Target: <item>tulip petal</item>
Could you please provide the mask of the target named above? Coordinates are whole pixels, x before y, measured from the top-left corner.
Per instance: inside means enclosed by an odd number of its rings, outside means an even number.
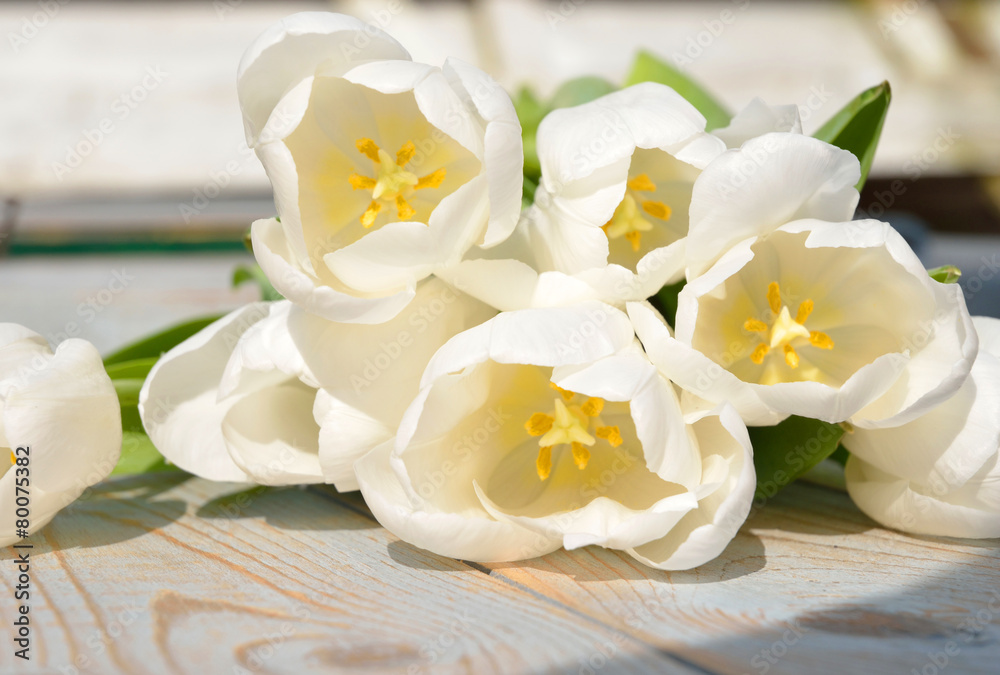
[[[185,470],[210,480],[245,482],[249,480],[245,472],[234,463],[227,451],[221,428],[222,421],[237,398],[218,401],[218,386],[227,363],[241,335],[251,326],[267,317],[270,306],[266,303],[253,303],[229,314],[164,354],[150,372],[140,393],[139,408],[144,427],[155,446],[168,460]]]
[[[286,238],[280,224],[274,219],[256,220],[251,229],[255,256],[262,269],[276,289],[285,297],[308,311],[333,321],[368,324],[384,322],[397,315],[412,299],[415,294],[415,288],[405,288],[393,294],[377,297],[359,297],[348,293],[346,288],[329,272],[320,279],[303,270],[291,257]]]
[[[342,65],[373,59],[395,59],[406,60],[410,58],[405,49],[386,33],[353,17],[325,12],[302,12],[285,18],[270,27],[255,40],[243,55],[238,69],[237,90],[244,117],[248,144],[253,147],[259,132],[264,126],[281,97],[301,80],[314,74],[318,66],[336,64]]]
[[[719,556],[746,520],[752,505],[756,482],[750,442],[746,429],[735,410],[731,406],[723,405],[713,411],[704,411],[690,418],[703,453],[712,453],[717,459],[715,465],[720,472],[717,487],[701,497],[696,508],[689,513],[663,538],[632,549],[628,552],[638,560],[652,567],[669,570],[682,570],[694,568]]]
[[[695,182],[690,209],[690,225],[688,239],[689,279],[702,274],[726,251],[741,240],[764,235],[791,221],[807,218],[839,222],[851,219],[859,198],[855,185],[860,178],[860,163],[851,153],[810,137],[791,133],[770,133],[746,142],[740,150],[728,151],[711,163]]]
[[[711,133],[723,140],[728,148],[735,149],[740,147],[747,141],[770,132],[785,132],[801,134],[802,130],[798,107],[794,105],[771,106],[759,98],[753,98],[749,104],[734,116],[728,126],[713,130]]]
[[[316,395],[316,389],[292,380],[282,384],[263,388],[241,397],[230,407],[221,423],[222,434],[233,462],[254,482],[264,485],[288,485],[323,482],[318,453],[319,428],[311,414]]]
[[[559,548],[561,541],[558,537],[546,537],[511,523],[498,521],[489,516],[484,510],[468,510],[458,513],[438,511],[428,506],[418,507],[412,504],[391,467],[389,458],[394,444],[388,442],[376,448],[359,460],[355,466],[358,481],[367,504],[376,518],[385,528],[409,543],[444,556],[482,562],[497,562],[523,559],[543,555]]]

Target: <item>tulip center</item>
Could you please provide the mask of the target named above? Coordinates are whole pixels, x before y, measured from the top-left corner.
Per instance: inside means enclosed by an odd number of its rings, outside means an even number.
[[[583,396],[549,383],[551,387],[559,392],[560,397],[554,399],[551,413],[535,412],[525,424],[525,428],[531,436],[539,437],[539,451],[536,461],[536,470],[540,480],[546,480],[551,473],[553,448],[565,445],[570,446],[575,464],[581,470],[585,469],[590,459],[589,447],[596,443],[596,438],[604,439],[613,447],[618,447],[623,441],[618,426],[605,426],[599,418],[605,404],[603,399],[591,397],[578,404],[573,401]],[[594,434],[589,433],[593,424]]]
[[[800,361],[798,353],[792,343],[800,338],[808,341],[809,345],[821,349],[834,349],[834,342],[826,333],[810,330],[804,326],[814,308],[813,300],[807,299],[800,303],[794,320],[787,305],[783,304],[778,282],[770,282],[766,297],[774,320],[767,322],[751,317],[744,322],[743,327],[746,331],[760,334],[761,343],[756,346],[750,358],[753,363],[761,365],[772,350],[781,351],[786,364],[793,369],[798,367]]]
[[[395,206],[399,220],[407,220],[417,213],[407,200],[417,190],[440,187],[446,175],[446,169],[441,168],[425,176],[418,178],[416,174],[405,168],[416,152],[415,144],[408,140],[400,149],[394,158],[369,138],[362,138],[356,141],[358,151],[373,161],[375,177],[354,173],[348,178],[353,190],[372,190],[372,200],[360,219],[363,226],[370,229],[384,204]]]
[[[625,237],[632,247],[633,251],[638,252],[641,246],[641,233],[653,230],[653,224],[644,217],[643,212],[658,220],[667,221],[671,215],[670,207],[659,201],[645,199],[641,193],[655,191],[656,187],[647,174],[643,173],[631,179],[627,183],[625,196],[610,219],[602,228],[610,239]]]

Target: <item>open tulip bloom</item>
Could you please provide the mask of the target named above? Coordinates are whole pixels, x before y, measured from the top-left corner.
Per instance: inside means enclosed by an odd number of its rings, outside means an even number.
[[[440,554],[477,561],[508,561],[534,557],[562,547],[573,548],[594,544],[626,551],[648,565],[665,569],[690,569],[719,555],[749,513],[754,487],[752,456],[745,426],[730,406],[683,416],[673,385],[655,371],[636,342],[626,314],[597,302],[572,307],[508,312],[453,338],[435,355],[423,377],[423,389],[404,416],[395,440],[373,450],[356,465],[362,492],[379,521],[402,539]]]
[[[571,82],[548,102],[520,93],[517,105],[485,72],[450,58],[440,67],[416,63],[393,37],[350,16],[305,12],[288,17],[254,40],[239,66],[237,88],[247,137],[273,185],[277,217],[252,223],[251,241],[267,301],[248,304],[121,372],[149,372],[138,396],[138,411],[150,439],[168,461],[205,479],[275,485],[328,483],[343,491],[360,489],[374,516],[398,538],[441,555],[482,562],[526,560],[555,550],[593,545],[620,550],[652,568],[687,570],[719,556],[748,517],[752,501],[782,471],[792,481],[825,457],[841,458],[848,492],[862,510],[885,526],[926,535],[1000,538],[1000,320],[970,317],[952,267],[929,272],[889,223],[853,219],[890,99],[887,83],[861,94],[811,137],[803,134],[797,108],[754,100],[733,118],[690,80],[646,54],[624,86]],[[52,353],[37,334],[0,324],[0,446],[30,446],[37,463],[34,532],[86,486],[109,473],[122,444],[117,400],[92,346],[69,340]],[[0,478],[0,502],[14,504],[19,458]],[[791,449],[827,437],[807,463]],[[3,521],[0,541],[16,540],[15,522]]]
[[[516,224],[521,205],[522,153],[519,124],[510,98],[490,77],[472,66],[450,59],[442,68],[412,62],[406,50],[385,33],[352,17],[323,13],[302,13],[286,18],[260,36],[247,51],[239,67],[238,90],[249,145],[254,148],[272,182],[279,218],[254,222],[252,232],[255,256],[277,291],[306,309],[334,321],[380,323],[394,317],[413,297],[417,283],[442,266],[458,262],[471,246],[493,246],[507,238]]]

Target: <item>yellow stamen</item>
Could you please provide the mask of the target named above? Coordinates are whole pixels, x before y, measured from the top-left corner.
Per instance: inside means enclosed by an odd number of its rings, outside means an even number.
[[[634,251],[638,251],[641,243],[641,232],[652,231],[653,225],[643,217],[635,200],[630,194],[626,194],[623,200],[616,209],[611,219],[603,228],[609,239],[615,239],[624,236],[632,246]]]
[[[544,413],[534,413],[525,424],[525,428],[531,436],[537,437],[545,434],[551,429],[554,419],[553,417]]]
[[[767,332],[768,326],[764,322],[751,317],[747,319],[743,326],[744,330],[751,332]]]
[[[602,426],[604,427],[599,427],[594,431],[597,438],[605,439],[613,447],[618,447],[624,442],[618,426]]]
[[[581,407],[581,411],[588,417],[595,417],[601,413],[605,404],[604,399],[593,397],[588,399],[586,403]]]
[[[769,346],[767,344],[761,343],[754,350],[750,358],[752,362],[758,365],[762,364],[764,359],[770,350]]]
[[[567,401],[571,400],[575,395],[575,393],[564,389],[560,387],[553,382],[550,382],[550,387],[554,390],[560,393],[563,399]]]
[[[10,453],[10,457],[11,463],[12,466],[16,464],[16,458],[15,454],[12,450]]]
[[[834,343],[828,335],[822,332],[816,331],[812,331],[809,335],[810,344],[821,349],[825,349],[829,350],[834,348]]]
[[[799,366],[799,357],[793,346],[789,344],[785,344],[783,348],[784,352],[784,358],[787,365],[794,369]]]
[[[546,480],[551,473],[552,467],[551,446],[541,447],[536,460],[536,470],[537,474],[542,481]]]
[[[397,209],[398,218],[403,221],[407,220],[413,216],[416,212],[414,208],[410,205],[402,195],[398,195],[395,200]]]
[[[420,178],[414,187],[415,190],[440,187],[446,176],[446,169],[440,168],[432,173]]]
[[[356,141],[356,146],[358,151],[370,158],[373,161],[377,162],[380,160],[379,155],[379,147],[371,138],[361,138]]]
[[[814,305],[813,300],[807,299],[799,305],[795,321],[803,325],[814,309]]]
[[[581,470],[585,469],[590,459],[590,451],[582,444],[575,441],[572,445],[573,460],[577,467]]]
[[[363,189],[371,189],[375,187],[376,183],[375,179],[354,173],[349,178],[349,182],[354,190]]]
[[[396,163],[399,167],[403,167],[411,160],[415,153],[415,144],[411,141],[407,141],[400,149],[397,153],[396,158]]]
[[[767,298],[771,311],[776,314],[780,312],[782,306],[780,288],[778,282],[770,282],[767,293]]]
[[[631,245],[633,251],[638,252],[641,247],[641,232],[637,230],[637,231],[628,232],[624,235],[626,239]]]
[[[647,174],[643,173],[631,179],[627,183],[627,187],[634,191],[651,192],[656,190],[656,185],[652,182]]]
[[[366,228],[370,228],[373,224],[381,208],[381,204],[373,200],[370,204],[367,209],[361,217],[361,223]]]
[[[642,203],[642,207],[645,212],[661,220],[668,220],[671,215],[671,210],[669,206],[659,201],[646,201]]]

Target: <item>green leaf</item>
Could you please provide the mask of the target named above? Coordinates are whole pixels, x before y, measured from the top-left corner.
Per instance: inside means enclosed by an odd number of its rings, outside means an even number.
[[[929,276],[936,281],[948,284],[958,282],[962,275],[961,271],[957,266],[951,265],[947,265],[928,270]]]
[[[535,194],[537,190],[538,184],[526,175],[523,178],[522,203],[522,207],[525,208],[529,207],[533,203]]]
[[[727,126],[731,120],[731,114],[711,94],[683,73],[647,51],[640,51],[625,82],[626,86],[648,81],[660,83],[669,86],[694,106],[707,119],[707,131]]]
[[[649,299],[651,304],[657,309],[670,326],[675,326],[679,292],[684,288],[687,283],[683,280],[675,284],[662,287],[660,291],[655,295]]]
[[[135,360],[150,358],[157,358],[162,354],[222,317],[218,315],[196,319],[172,326],[160,332],[142,339],[123,348],[104,359],[105,367]]]
[[[115,363],[110,365],[106,365],[106,370],[111,380],[131,379],[137,378],[144,379],[158,360],[157,357],[143,358]]]
[[[174,465],[168,464],[145,433],[138,431],[126,431],[123,435],[123,440],[121,458],[110,475],[117,476],[146,473],[156,471],[182,471]]]
[[[549,102],[548,111],[580,105],[614,92],[616,88],[612,83],[602,78],[594,76],[584,76],[567,81],[559,87]]]
[[[749,429],[754,452],[754,463],[757,474],[757,487],[755,498],[765,500],[771,498],[784,487],[833,453],[837,449],[844,430],[841,426],[807,418],[792,416],[776,426],[764,427],[753,427]]]
[[[884,122],[891,100],[891,90],[888,82],[886,81],[861,93],[840,110],[815,133],[814,137],[853,153],[861,162],[861,178],[856,187],[860,191],[867,179],[881,134]]]
[[[282,300],[283,296],[278,292],[274,288],[266,276],[257,264],[245,266],[238,266],[234,271],[232,282],[234,288],[248,282],[255,284],[259,287],[262,301],[275,301]]]
[[[549,111],[548,107],[542,103],[531,89],[527,87],[522,87],[516,95],[513,101],[515,109],[517,115],[524,133],[534,133],[537,129],[541,121]]]

